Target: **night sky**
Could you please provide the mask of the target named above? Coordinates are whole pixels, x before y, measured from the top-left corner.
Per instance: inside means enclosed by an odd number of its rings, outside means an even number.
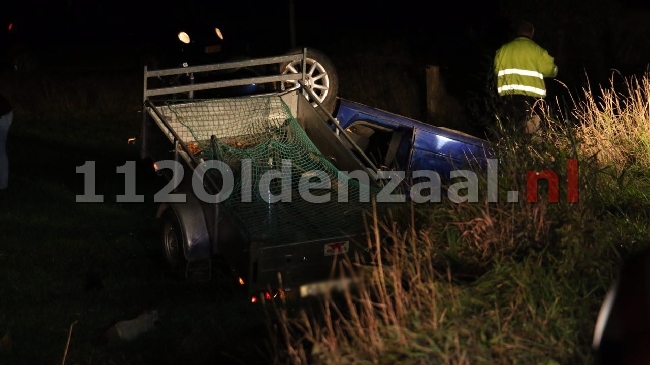
[[[644,72],[650,59],[650,0],[591,0],[522,2],[513,0],[457,1],[432,3],[425,7],[415,2],[394,2],[382,5],[372,2],[356,2],[337,0],[323,2],[295,0],[295,8],[297,45],[319,48],[341,61],[349,50],[340,45],[346,42],[381,57],[384,43],[401,42],[407,45],[415,64],[439,64],[457,90],[469,89],[468,83],[476,83],[489,68],[495,49],[513,36],[512,25],[518,20],[529,20],[536,26],[535,40],[554,56],[560,69],[559,79],[574,88],[582,87],[586,73],[592,82],[606,81],[613,68],[627,74]],[[245,0],[229,3],[218,1],[101,1],[57,0],[42,6],[40,2],[13,2],[5,5],[1,16],[5,29],[9,23],[13,24],[12,32],[4,32],[2,44],[19,44],[35,53],[46,54],[49,60],[63,59],[67,62],[84,61],[114,57],[134,68],[140,68],[142,53],[161,54],[178,45],[175,36],[180,29],[203,26],[221,28],[230,50],[253,57],[281,54],[290,49],[289,0],[269,1]],[[345,67],[339,60],[337,67]]]

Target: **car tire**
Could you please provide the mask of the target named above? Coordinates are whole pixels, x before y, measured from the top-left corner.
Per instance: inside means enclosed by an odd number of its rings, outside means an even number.
[[[333,113],[336,103],[336,99],[338,95],[338,90],[339,82],[336,70],[330,59],[321,52],[315,49],[307,48],[306,68],[307,72],[307,87],[314,92],[318,98],[318,100],[326,110]],[[292,73],[298,73],[302,72],[302,65],[300,61],[296,61],[289,63],[284,63],[280,65],[280,72],[282,75]],[[294,82],[284,82],[281,89],[283,90],[296,86]],[[290,55],[302,53],[303,49],[296,49],[286,53]],[[304,95],[311,101],[311,99],[305,91]],[[314,101],[313,105],[317,105]]]
[[[183,235],[180,224],[175,212],[169,207],[163,214],[160,219],[161,224],[160,239],[160,247],[164,266],[169,271],[179,275],[184,272],[187,262],[184,254],[183,245]]]

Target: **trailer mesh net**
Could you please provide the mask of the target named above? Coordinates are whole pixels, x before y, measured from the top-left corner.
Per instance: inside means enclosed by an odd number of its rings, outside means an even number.
[[[224,162],[232,171],[234,182],[232,192],[224,202],[246,235],[252,240],[261,241],[265,244],[289,243],[335,236],[365,233],[363,213],[372,211],[372,201],[379,191],[361,179],[352,178],[340,172],[314,145],[282,99],[277,96],[213,100],[193,100],[182,103],[167,103],[169,121],[194,155],[206,161],[213,160]],[[313,184],[309,190],[312,196],[304,195],[306,182]],[[217,169],[209,169],[207,173],[218,173]]]

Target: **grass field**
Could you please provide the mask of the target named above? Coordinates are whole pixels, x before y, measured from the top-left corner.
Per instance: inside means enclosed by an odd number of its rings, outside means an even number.
[[[484,193],[477,203],[440,203],[413,207],[412,219],[377,219],[374,223],[374,236],[368,243],[377,266],[369,270],[358,291],[347,293],[343,302],[326,298],[320,303],[325,321],[317,321],[307,312],[302,316],[285,318],[287,352],[293,363],[357,364],[362,363],[395,364],[586,364],[595,361],[591,345],[595,323],[604,296],[616,276],[621,262],[632,253],[650,247],[650,181],[647,167],[649,147],[647,126],[650,121],[649,87],[647,75],[641,79],[627,78],[622,89],[604,86],[597,95],[586,88],[566,114],[544,111],[545,126],[536,137],[518,135],[504,128],[494,127],[492,148],[499,161],[500,202],[488,203]],[[550,203],[543,187],[538,192],[539,203],[525,202],[522,196],[529,171],[553,170],[562,182],[567,182],[567,159],[578,159],[579,200],[575,203],[567,202],[567,184],[560,184],[560,202]],[[519,203],[506,203],[504,198],[509,190],[520,191]]]

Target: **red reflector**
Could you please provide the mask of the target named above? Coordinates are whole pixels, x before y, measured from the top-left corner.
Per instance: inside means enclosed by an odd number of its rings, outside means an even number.
[[[251,302],[254,303],[256,303],[258,301],[257,296],[253,295],[251,298]]]
[[[13,23],[9,23],[8,27],[8,31],[11,31],[13,28]]]
[[[264,294],[265,298],[265,300],[270,301],[272,298],[272,296],[270,292],[266,291]]]

